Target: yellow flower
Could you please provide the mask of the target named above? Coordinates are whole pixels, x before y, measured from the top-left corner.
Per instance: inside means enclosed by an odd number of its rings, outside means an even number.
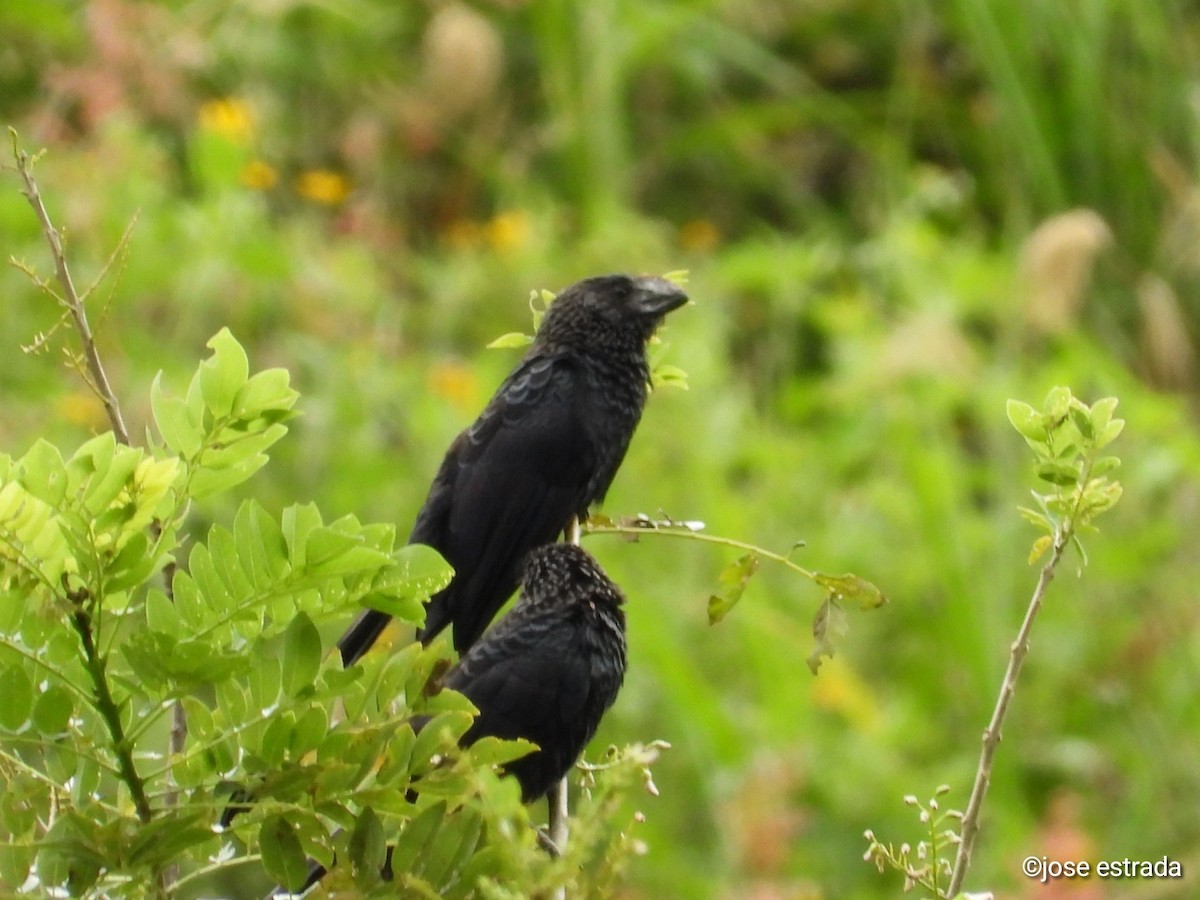
[[[500,252],[515,250],[524,244],[529,230],[528,216],[523,211],[507,211],[496,215],[487,225],[485,229],[486,240],[493,250]]]
[[[203,128],[217,133],[237,142],[245,142],[250,138],[254,125],[253,118],[249,105],[244,101],[232,98],[207,101],[201,105],[199,112],[200,123]]]
[[[270,164],[260,159],[254,159],[245,164],[240,173],[240,180],[243,185],[254,190],[266,191],[274,187],[278,180],[278,173]]]
[[[697,252],[703,252],[711,250],[718,244],[720,237],[719,231],[713,222],[707,219],[700,218],[690,220],[681,226],[679,232],[679,240],[682,247],[686,250]]]
[[[295,190],[301,197],[323,205],[337,205],[343,202],[349,195],[351,188],[349,181],[344,175],[329,169],[310,169],[300,174],[295,183]]]

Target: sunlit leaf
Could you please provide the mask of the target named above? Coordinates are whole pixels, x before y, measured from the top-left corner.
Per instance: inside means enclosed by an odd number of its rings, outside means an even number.
[[[201,391],[208,410],[215,416],[226,416],[232,412],[235,400],[248,378],[248,360],[244,349],[227,328],[223,328],[206,343],[213,351],[212,355],[201,363],[198,371]]]
[[[806,663],[813,675],[818,674],[823,657],[833,657],[837,644],[845,635],[848,627],[846,613],[832,597],[826,599],[819,608],[813,622],[813,631],[815,646]]]
[[[426,848],[434,838],[446,815],[447,809],[445,801],[439,801],[424,810],[407,824],[395,843],[392,860],[392,867],[394,872],[410,872],[414,867],[414,863],[425,855]]]
[[[9,665],[0,669],[0,727],[15,732],[27,721],[33,708],[34,694],[33,685],[23,668],[17,665]]]
[[[1035,540],[1028,557],[1028,563],[1031,565],[1038,561],[1052,545],[1052,536],[1048,534],[1041,536]]]
[[[760,561],[756,554],[748,553],[723,569],[718,578],[719,586],[717,592],[709,596],[707,611],[710,624],[716,624],[722,620],[741,598],[747,584],[758,568]]]
[[[1043,480],[1059,486],[1070,486],[1076,484],[1081,473],[1077,463],[1046,462],[1039,465],[1036,470],[1037,477]]]
[[[359,815],[349,839],[349,857],[360,886],[369,885],[378,881],[380,871],[384,865],[387,848],[382,825],[378,816],[370,806],[365,806]]]
[[[154,377],[151,387],[151,405],[155,423],[161,436],[169,448],[186,458],[194,457],[202,445],[203,433],[200,421],[193,419],[184,400],[180,398],[167,395],[162,385],[162,372]]]
[[[47,736],[53,736],[65,733],[74,710],[75,696],[62,685],[51,684],[35,700],[32,710],[32,722],[40,733]]]
[[[295,696],[303,690],[312,686],[321,662],[322,647],[320,635],[315,625],[306,613],[300,611],[293,619],[284,633],[281,664],[283,689],[290,696]]]
[[[486,345],[487,349],[513,349],[526,347],[532,343],[535,338],[531,335],[526,334],[519,332],[509,332],[498,337]]]
[[[259,837],[259,844],[264,869],[279,884],[291,890],[297,890],[304,882],[308,871],[307,860],[293,826],[283,816],[273,816],[263,823]]]
[[[1014,399],[1007,400],[1006,410],[1009,421],[1022,436],[1032,441],[1045,443],[1048,435],[1041,414],[1028,404]]]
[[[866,610],[876,609],[886,603],[886,598],[876,585],[852,573],[837,575],[818,572],[814,574],[814,581],[829,591],[830,598],[840,605],[849,604],[859,609]]]

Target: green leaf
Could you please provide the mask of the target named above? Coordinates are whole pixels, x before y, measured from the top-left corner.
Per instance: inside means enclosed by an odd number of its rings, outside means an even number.
[[[168,396],[162,385],[162,375],[161,370],[153,380],[151,387],[151,407],[157,428],[168,448],[188,459],[193,458],[200,450],[203,440],[202,422],[192,417],[185,401],[181,398]]]
[[[399,549],[394,556],[394,565],[382,569],[371,582],[372,595],[364,598],[364,604],[411,622],[421,619],[422,611],[414,607],[450,584],[454,571],[435,549],[421,544],[410,544]]]
[[[19,730],[29,718],[33,707],[34,697],[33,685],[23,668],[17,665],[9,665],[0,670],[0,726],[13,733]]]
[[[284,691],[291,697],[297,696],[301,691],[311,688],[321,663],[322,648],[320,634],[307,613],[299,612],[289,625],[284,634],[282,654],[282,681]]]
[[[0,842],[0,884],[19,885],[24,884],[31,869],[37,849],[34,845],[8,841]]]
[[[1118,437],[1123,430],[1125,423],[1125,419],[1112,419],[1103,428],[1099,430],[1095,444],[1096,449],[1100,449],[1106,446]]]
[[[216,468],[201,467],[193,472],[190,483],[190,492],[193,498],[199,499],[221,494],[246,481],[267,463],[268,459],[265,454],[257,453],[239,459],[235,462]],[[279,429],[278,434],[274,436],[272,442],[287,432],[282,426],[271,426]]]
[[[455,811],[443,825],[435,842],[431,843],[419,862],[423,877],[440,893],[452,876],[477,846],[483,825],[481,818],[477,812],[465,806]]]
[[[306,574],[326,577],[339,576],[380,569],[392,562],[390,554],[379,551],[367,545],[361,534],[350,534],[332,526],[326,527],[322,526],[309,533],[305,554],[307,561]]]
[[[268,719],[259,744],[259,755],[263,763],[272,768],[278,768],[284,763],[291,743],[292,731],[295,721],[291,710],[285,710]]]
[[[1069,408],[1069,413],[1072,422],[1085,441],[1089,442],[1093,440],[1095,433],[1089,409],[1079,401],[1073,399]]]
[[[524,347],[530,345],[534,340],[533,336],[519,332],[509,332],[498,337],[486,345],[487,349],[511,349]]]
[[[282,886],[290,890],[298,890],[307,878],[307,860],[294,828],[284,817],[276,815],[269,818],[264,822],[259,835],[259,844],[264,868],[271,877]]]
[[[329,719],[328,713],[323,709],[317,706],[312,706],[299,717],[293,729],[289,748],[292,758],[298,759],[318,748],[327,735]]]
[[[689,390],[688,374],[683,368],[670,364],[664,364],[653,367],[652,375],[652,384],[654,388],[671,387],[685,390]]]
[[[147,690],[171,693],[186,693],[204,685],[218,683],[254,670],[260,663],[244,654],[222,653],[210,642],[200,639],[180,641],[160,632],[143,632],[131,636],[121,648],[121,653]]]
[[[852,573],[834,576],[826,573],[816,572],[813,577],[815,582],[828,590],[830,598],[838,604],[848,603],[861,610],[869,610],[878,608],[886,603],[886,598],[874,584]]]
[[[431,718],[417,736],[412,753],[412,769],[415,774],[421,774],[429,770],[431,757],[440,752],[455,747],[458,741],[470,727],[474,718],[470,713],[451,711],[437,714]]]
[[[63,686],[52,684],[39,695],[34,703],[32,711],[32,722],[40,733],[46,736],[56,736],[66,733],[74,708],[74,696]]]
[[[427,808],[411,820],[401,833],[394,846],[392,866],[394,872],[404,873],[412,870],[417,859],[424,857],[427,847],[434,838],[446,815],[446,801],[438,801]]]
[[[184,631],[184,624],[177,607],[161,590],[154,589],[148,592],[145,603],[146,626],[149,630],[162,633],[176,639],[183,637]]]
[[[1043,405],[1043,413],[1049,421],[1052,428],[1067,417],[1072,398],[1070,389],[1063,386],[1056,386],[1049,391]]]
[[[475,766],[499,766],[523,757],[537,749],[536,743],[523,739],[514,739],[508,740],[490,736],[486,736],[475,741],[465,753]]]
[[[1089,414],[1094,435],[1102,433],[1110,421],[1119,401],[1117,397],[1105,397],[1094,402],[1091,406]]]
[[[256,373],[240,388],[233,402],[233,413],[237,418],[246,419],[262,416],[272,411],[290,410],[299,397],[298,393],[290,387],[290,373],[284,368],[271,368]]]
[[[356,881],[362,888],[377,883],[385,861],[387,848],[382,825],[378,816],[371,807],[363,807],[357,819],[349,840],[349,854],[351,863],[355,871]]]
[[[233,537],[235,543],[222,547],[225,558],[222,564],[230,570],[230,583],[249,583],[261,589],[281,581],[290,573],[284,536],[280,527],[271,515],[258,503],[244,502],[235,516]]]
[[[815,646],[807,661],[807,665],[814,676],[818,674],[823,657],[832,657],[836,649],[835,645],[843,638],[848,628],[846,613],[830,596],[820,606],[813,622],[813,631]]]
[[[222,328],[206,345],[214,351],[212,355],[200,364],[198,371],[201,392],[206,406],[215,417],[228,416],[233,410],[235,400],[248,378],[248,361],[245,351],[227,328]]]
[[[1107,456],[1096,459],[1092,464],[1090,473],[1094,476],[1099,476],[1104,475],[1118,468],[1121,464],[1121,458],[1114,456]]]
[[[1037,477],[1043,480],[1059,486],[1071,486],[1076,484],[1081,474],[1079,463],[1046,462],[1038,466],[1036,470]]]
[[[95,883],[102,868],[109,861],[93,844],[101,838],[94,823],[73,810],[60,813],[40,843],[37,859],[38,880],[43,885],[67,885],[70,893],[76,896],[85,896]]]
[[[1052,536],[1048,534],[1039,537],[1034,543],[1028,557],[1028,564],[1032,565],[1038,561],[1052,545]]]
[[[23,485],[28,492],[51,506],[57,506],[64,498],[68,485],[67,470],[61,455],[56,447],[40,437],[20,461]]]
[[[322,519],[319,511],[313,503],[290,506],[284,510],[281,517],[282,531],[291,564],[294,569],[303,570],[307,564],[306,550],[309,534],[322,524]]]
[[[718,578],[719,584],[718,592],[710,596],[708,602],[708,616],[710,625],[721,621],[740,599],[750,579],[758,569],[760,561],[756,554],[748,553],[723,569]]]
[[[1049,532],[1053,532],[1053,527],[1047,516],[1042,513],[1026,507],[1018,507],[1018,511],[1022,517],[1039,529]]]
[[[1013,399],[1008,399],[1006,406],[1007,417],[1015,430],[1028,440],[1044,444],[1048,437],[1042,415],[1027,403]]]

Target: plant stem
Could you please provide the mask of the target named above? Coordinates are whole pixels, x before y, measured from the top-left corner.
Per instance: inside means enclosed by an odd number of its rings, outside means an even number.
[[[562,855],[566,849],[569,838],[569,812],[568,780],[565,776],[554,785],[548,796],[548,815],[547,830],[549,840],[558,855]],[[572,519],[566,530],[565,538],[568,543],[579,546],[582,534],[581,523],[577,517]],[[554,893],[555,900],[565,900],[566,894],[565,886],[560,886]]]
[[[716,544],[750,552],[760,557],[779,563],[812,580],[816,580],[817,574],[796,563],[788,556],[771,551],[750,543],[717,535],[708,534],[670,521],[662,522],[651,520],[638,519],[633,521],[645,524],[628,524],[619,521],[596,523],[588,522],[584,524],[583,531],[588,534],[614,534],[637,537],[650,534],[681,538]]]
[[[108,378],[87,317],[83,296],[78,293],[66,258],[61,234],[51,220],[32,172],[33,158],[19,146],[17,131],[10,129],[16,168],[24,186],[22,192],[35,212],[53,258],[56,276],[62,291],[60,301],[66,306],[79,336],[92,387],[100,398],[116,439],[127,447],[133,445],[124,421],[119,402]],[[181,753],[186,745],[187,725],[182,704],[176,703],[173,710],[173,720],[170,736],[170,749],[173,754]],[[171,585],[176,563],[170,562],[164,571],[167,595],[172,596]],[[153,522],[150,528],[156,540],[162,533],[161,523]],[[111,260],[97,278],[97,284],[108,270]],[[128,228],[118,247],[127,241],[130,233]],[[169,797],[166,805],[174,805],[175,797]]]
[[[1010,648],[1008,664],[991,718],[983,734],[980,760],[968,804],[961,823],[961,835],[949,887],[944,896],[953,898],[961,891],[978,833],[981,808],[989,787],[994,758],[1002,737],[1001,729],[1014,693],[1018,677],[1029,649],[1029,638],[1034,620],[1041,609],[1045,593],[1054,576],[1056,567],[1071,539],[1071,531],[1068,525],[1059,529],[1055,536],[1051,556],[1042,568],[1031,599],[1016,637]]]
[[[95,706],[103,719],[111,737],[120,777],[130,791],[138,817],[145,824],[152,819],[152,812],[144,784],[135,767],[130,746],[126,738],[120,717],[120,712],[108,686],[104,660],[97,651],[93,636],[90,616],[82,607],[83,597],[73,597],[76,609],[72,616],[72,622],[80,638],[83,648],[86,668],[91,678],[95,692]]]
[[[93,386],[100,398],[115,435],[122,444],[131,445],[131,441],[123,419],[119,404],[113,391],[95,343],[82,299],[76,290],[65,256],[61,235],[50,219],[31,169],[33,159],[19,147],[15,130],[10,129],[16,166],[24,186],[22,193],[31,205],[39,221],[53,257],[57,279],[63,291],[62,300],[72,318],[81,341],[84,356]]]

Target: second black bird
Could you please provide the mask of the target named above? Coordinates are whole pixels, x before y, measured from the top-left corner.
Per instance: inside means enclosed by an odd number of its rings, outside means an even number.
[[[533,741],[540,749],[505,766],[505,772],[519,781],[525,803],[538,799],[565,775],[594,735],[602,717],[615,700],[626,670],[624,596],[589,553],[572,544],[554,544],[534,549],[524,565],[521,595],[515,607],[468,650],[441,683],[467,696],[480,712],[460,742],[466,747],[485,736]]]
[[[662,278],[613,275],[586,279],[563,290],[550,306],[529,351],[476,420],[450,446],[408,540],[436,548],[456,570],[451,584],[429,601],[425,626],[417,635],[425,644],[451,624],[455,649],[461,653],[472,646],[516,587],[521,561],[532,548],[554,541],[574,517],[585,518],[590,505],[603,499],[625,455],[647,398],[649,375],[646,344],[665,315],[688,301],[685,292]],[[371,647],[391,617],[368,609],[338,642],[345,665],[350,665]]]
[[[473,645],[444,678],[441,685],[457,690],[471,700],[480,712],[459,743],[465,747],[486,736],[508,739],[522,738],[537,743],[539,749],[504,766],[505,774],[518,779],[526,804],[540,798],[568,773],[594,735],[604,714],[614,704],[626,671],[626,638],[623,594],[588,553],[576,545],[554,544],[534,549],[524,564],[521,595],[515,607]],[[326,867],[313,862],[301,893],[325,876]],[[417,731],[424,727],[425,719],[413,722]],[[390,853],[384,876],[390,880]]]

